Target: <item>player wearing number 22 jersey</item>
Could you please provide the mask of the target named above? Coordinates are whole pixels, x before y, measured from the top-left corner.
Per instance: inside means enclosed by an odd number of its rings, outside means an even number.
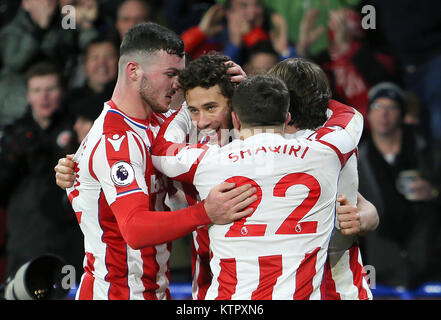
[[[334,227],[338,176],[342,167],[352,154],[358,143],[362,132],[362,116],[351,107],[336,103],[332,110],[333,114],[328,122],[331,126],[322,127],[310,135],[288,140],[281,135],[269,133],[258,133],[242,140],[237,139],[225,146],[192,144],[176,144],[164,139],[172,116],[161,128],[151,150],[154,166],[172,179],[194,184],[202,200],[206,197],[211,187],[223,181],[231,181],[240,185],[250,183],[258,189],[254,213],[232,224],[211,226],[209,230],[211,255],[210,266],[213,274],[213,278],[205,299],[321,299],[320,289],[329,241]]]

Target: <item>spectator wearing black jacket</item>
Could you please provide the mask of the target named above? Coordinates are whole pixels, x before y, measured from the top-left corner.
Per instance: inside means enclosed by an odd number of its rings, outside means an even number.
[[[374,0],[365,0],[362,5],[370,4],[375,8],[378,32],[383,35],[389,46],[392,54],[397,57],[401,67],[401,73],[405,89],[415,93],[421,101],[422,109],[422,128],[429,128],[429,132],[435,139],[441,139],[441,83],[441,0],[426,0],[422,1],[408,0],[390,0],[386,1]]]
[[[83,68],[86,79],[82,86],[70,90],[67,95],[66,102],[68,110],[71,114],[76,115],[77,109],[81,109],[86,105],[96,109],[99,108],[98,115],[102,108],[105,101],[110,100],[116,80],[118,65],[119,50],[118,46],[112,39],[104,37],[99,37],[90,42],[87,48]],[[90,104],[92,100],[95,104]]]
[[[377,284],[396,286],[413,289],[427,282],[441,280],[441,226],[440,222],[441,200],[439,193],[441,185],[441,148],[439,142],[433,141],[413,127],[403,124],[405,105],[404,94],[396,85],[389,83],[380,83],[372,88],[369,93],[369,103],[368,120],[371,125],[370,135],[359,145],[359,191],[378,209],[380,224],[376,230],[364,238],[364,262],[375,267]]]
[[[57,187],[53,178],[53,168],[59,158],[73,151],[70,147],[72,142],[72,121],[64,115],[61,101],[63,94],[62,81],[57,69],[50,63],[36,63],[27,74],[27,96],[29,103],[29,109],[23,116],[4,128],[0,143],[0,192],[1,202],[6,206],[7,220],[7,238],[8,276],[14,275],[18,268],[28,261],[44,254],[56,254],[76,268],[78,277],[81,273],[83,252],[83,242],[81,233],[65,193]]]

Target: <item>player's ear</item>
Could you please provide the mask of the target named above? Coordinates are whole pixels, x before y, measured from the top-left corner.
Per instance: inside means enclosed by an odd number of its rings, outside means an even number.
[[[126,65],[126,69],[125,67],[127,77],[131,80],[133,81],[137,81],[140,75],[140,71],[141,72],[139,64],[135,62],[131,61],[129,61]]]
[[[234,129],[239,130],[241,129],[241,122],[237,114],[233,111],[231,113],[233,125]]]

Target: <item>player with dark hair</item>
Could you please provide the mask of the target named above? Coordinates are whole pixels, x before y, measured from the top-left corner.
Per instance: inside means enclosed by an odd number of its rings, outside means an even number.
[[[178,142],[183,142],[187,133],[191,131],[191,120],[195,121],[199,130],[210,129],[220,134],[219,128],[222,123],[224,128],[231,126],[231,116],[230,114],[231,96],[221,94],[216,82],[216,78],[210,77],[210,82],[203,84],[206,79],[196,76],[199,74],[214,74],[225,75],[224,66],[221,56],[218,60],[212,57],[202,58],[192,61],[186,69],[180,73],[180,81],[185,93],[189,107],[182,107],[179,113],[175,114],[174,119],[170,118],[167,122],[169,122],[165,135],[168,140]],[[206,228],[198,228],[193,237],[195,246],[193,251],[197,254],[193,256],[193,299],[203,299],[207,288],[211,281],[210,270],[208,266],[209,254],[209,245],[208,236]],[[346,203],[338,208],[339,211],[345,211],[345,217],[351,217],[358,216],[357,209]],[[358,232],[358,220],[356,220],[354,226],[354,221],[346,221],[341,226],[343,232]],[[359,207],[359,212],[373,209],[360,200]],[[195,203],[197,198],[194,193],[192,198],[187,185],[187,199],[191,203]],[[200,63],[201,59],[207,59],[205,62],[211,61],[208,70],[204,70],[204,64]],[[325,83],[320,77],[321,73],[316,73],[317,83]],[[324,100],[326,106],[330,100]],[[203,88],[202,86],[206,87],[211,84],[210,88]],[[318,69],[312,68],[312,70],[321,70],[317,67]],[[326,107],[325,110],[325,120],[326,118]],[[315,88],[310,86],[310,90]],[[221,72],[213,71],[214,69]],[[290,82],[290,86],[294,85]],[[183,131],[179,134],[179,130]]]
[[[327,254],[327,247],[334,224],[334,209],[338,175],[346,160],[344,156],[345,150],[354,150],[362,131],[362,116],[350,107],[338,104],[334,109],[334,117],[329,120],[336,125],[318,129],[315,137],[286,140],[283,136],[284,127],[291,120],[288,111],[290,97],[286,86],[278,77],[259,75],[244,81],[237,88],[232,98],[232,121],[235,129],[239,131],[238,139],[224,146],[175,144],[166,140],[168,127],[167,123],[162,126],[152,147],[153,164],[171,178],[194,184],[203,200],[212,184],[221,181],[234,181],[239,184],[250,183],[257,188],[258,201],[254,206],[254,213],[234,223],[219,227],[213,226],[209,229],[211,254],[210,266],[213,274],[211,285],[207,292],[206,299],[321,299],[320,285]],[[193,88],[184,94],[188,98]]]
[[[326,76],[323,70],[316,64],[303,59],[295,58],[290,58],[278,63],[267,73],[280,77],[286,84],[288,88],[290,96],[290,111],[292,118],[288,125],[293,126],[299,129],[314,129],[323,125],[328,118],[327,113],[328,105],[332,95]]]
[[[179,82],[187,101],[191,101],[191,103],[186,105],[191,116],[191,120],[197,122],[197,127],[203,136],[210,137],[218,143],[223,144],[228,142],[228,133],[232,126],[231,121],[231,101],[234,91],[235,85],[231,80],[231,76],[228,72],[228,57],[217,53],[210,53],[190,62],[189,66],[179,73]],[[202,106],[198,101],[200,97],[204,97],[204,102]],[[189,117],[184,123],[188,123]]]
[[[184,68],[184,45],[177,35],[164,27],[153,23],[143,23],[131,28],[126,34],[121,44],[118,77],[111,100],[105,104],[102,112],[81,144],[74,158],[76,179],[74,186],[66,189],[85,238],[85,252],[84,273],[77,295],[77,299],[165,299],[170,297],[169,291],[168,260],[170,253],[170,241],[189,233],[197,227],[209,223],[227,223],[250,213],[249,209],[241,211],[256,199],[248,197],[255,191],[249,185],[232,190],[234,184],[223,183],[215,187],[206,200],[192,207],[170,212],[164,203],[166,185],[162,176],[152,167],[149,149],[155,134],[167,115],[172,97],[178,88],[176,78],[179,71]]]
[[[339,183],[339,193],[343,193],[347,196],[339,198],[341,205],[338,209],[339,230],[337,235],[331,240],[331,253],[334,252],[332,265],[333,265],[334,280],[331,276],[326,283],[331,291],[328,295],[323,291],[323,298],[357,299],[371,297],[370,291],[363,277],[363,270],[361,258],[354,234],[361,233],[366,233],[376,228],[378,224],[378,216],[375,208],[357,192],[357,184],[356,158],[354,154],[350,159],[342,173]],[[278,64],[271,72],[280,77],[287,83],[290,93],[290,111],[293,117],[287,126],[285,135],[301,129],[308,129],[313,130],[321,127],[328,118],[327,112],[329,104],[337,104],[331,100],[331,95],[325,74],[318,66],[308,61],[300,59],[288,59]],[[194,236],[195,251],[197,255],[193,260],[194,283],[193,290],[193,298],[203,298],[207,287],[210,282],[210,271],[207,265],[209,248],[208,236],[204,228],[199,228]],[[191,119],[195,122],[201,131],[200,119],[194,115],[205,111],[202,105],[216,106],[213,113],[215,115],[221,101],[225,104],[224,110],[230,103],[231,97],[219,95],[208,98],[206,94],[210,91],[197,88],[198,81],[193,68],[194,61],[181,73],[195,79],[190,86],[185,86],[187,102],[192,105]],[[217,115],[218,122],[224,122],[226,127],[231,121],[230,115]],[[350,249],[342,251],[343,255],[338,256],[339,243],[345,245],[348,241]],[[336,276],[336,270],[342,264],[346,273],[346,276]],[[210,123],[204,122],[204,126],[209,125],[216,128],[214,120]],[[199,72],[203,72],[203,64],[199,64]],[[176,126],[177,121],[172,121],[169,126]],[[210,83],[214,86],[216,82],[212,79]],[[350,205],[350,203],[357,203],[357,207]],[[298,134],[305,133],[305,130],[300,130]],[[355,171],[347,168],[355,166]],[[247,113],[254,113],[249,109]],[[333,288],[334,282],[337,289]],[[180,119],[179,114],[175,117]],[[340,286],[344,284],[344,289]],[[185,111],[184,107],[181,112]]]

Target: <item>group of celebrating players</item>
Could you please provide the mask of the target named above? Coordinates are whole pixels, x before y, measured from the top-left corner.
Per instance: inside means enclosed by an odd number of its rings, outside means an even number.
[[[121,44],[118,77],[113,94],[74,156],[61,159],[55,169],[58,185],[66,190],[84,236],[85,253],[84,270],[76,299],[170,299],[168,262],[172,241],[193,232],[193,299],[373,299],[364,272],[357,236],[374,230],[379,222],[375,207],[358,193],[357,146],[363,130],[363,118],[356,110],[331,99],[331,93],[324,73],[317,65],[302,59],[288,59],[280,62],[266,74],[248,78],[239,66],[220,54],[205,54],[185,66],[184,46],[179,36],[166,28],[153,23],[141,23],[127,31]],[[170,110],[171,99],[181,89],[185,101],[178,110]],[[175,210],[174,203],[184,204],[185,209]]]

